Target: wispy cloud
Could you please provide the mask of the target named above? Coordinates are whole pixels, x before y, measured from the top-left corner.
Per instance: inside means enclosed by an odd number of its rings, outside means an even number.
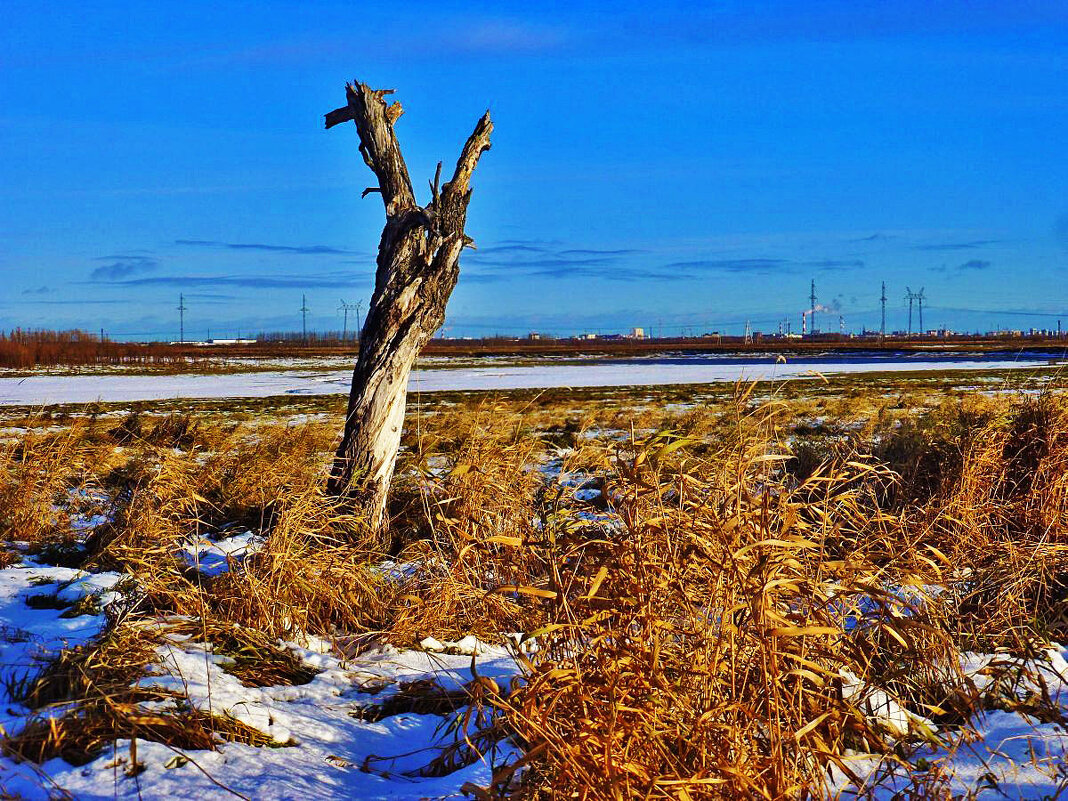
[[[797,260],[771,257],[713,258],[682,260],[657,264],[646,250],[630,248],[609,249],[578,247],[563,247],[535,241],[516,241],[505,244],[497,244],[465,256],[464,280],[477,283],[487,283],[511,280],[517,277],[619,281],[647,281],[654,282],[688,280],[714,273],[767,273],[810,270],[823,271],[856,269],[864,266],[864,261],[856,258],[842,259]]]
[[[827,259],[823,260],[802,262],[800,266],[816,268],[822,270],[844,270],[860,268],[864,267],[865,261],[858,259],[848,259],[842,260]]]
[[[621,256],[642,253],[643,251],[635,249],[569,249],[560,251],[557,255],[564,256]]]
[[[24,303],[42,305],[71,306],[98,305],[121,305],[130,306],[129,299],[121,299],[113,298],[111,299],[97,299],[55,300],[48,299],[28,300]]]
[[[314,35],[299,35],[289,38],[273,38],[270,43],[241,47],[228,46],[189,54],[183,63],[192,66],[292,64],[327,57],[344,58],[351,52],[355,41],[364,57],[389,60],[407,58],[489,57],[531,55],[556,51],[581,38],[573,28],[531,22],[518,18],[465,16],[461,19],[437,17],[421,9],[417,25],[397,25],[395,35],[383,37],[346,33],[339,36],[336,31],[319,31]]]
[[[489,255],[497,255],[515,253],[540,253],[549,252],[548,248],[543,246],[530,244],[507,244],[492,246],[483,248],[479,248],[474,252],[484,256]]]
[[[193,300],[211,303],[232,301],[239,299],[238,295],[223,293],[201,292],[191,292],[183,294],[186,300]]]
[[[665,265],[667,270],[700,271],[745,272],[769,272],[781,269],[791,264],[790,260],[773,258],[746,258],[742,259],[711,259],[675,262]]]
[[[43,285],[36,288],[23,290],[21,294],[24,296],[39,296],[53,293],[55,290],[48,286]]]
[[[992,265],[992,261],[977,259],[972,259],[951,267],[945,264],[928,269],[931,272],[944,274],[949,272],[980,271],[989,269]]]
[[[159,261],[152,256],[144,255],[140,250],[135,252],[98,257],[93,260],[105,262],[93,269],[90,273],[90,281],[116,281],[138,274],[153,271],[158,267]]]
[[[478,265],[517,268],[525,271],[561,267],[571,265],[577,266],[590,265],[608,265],[617,263],[617,259],[609,257],[563,258],[550,255],[542,258],[516,260],[510,259],[492,259],[468,257],[469,262]]]
[[[157,286],[192,287],[212,288],[217,287],[227,287],[253,289],[289,289],[344,288],[366,285],[368,281],[368,273],[340,273],[336,272],[319,275],[172,275],[155,276],[123,280],[114,282],[115,286],[132,287]]]
[[[654,268],[631,267],[625,265],[565,262],[558,265],[541,269],[529,274],[536,277],[543,277],[559,279],[574,278],[583,278],[629,282],[636,281],[673,281],[691,278],[691,275],[680,272],[672,272]]]
[[[639,252],[631,249],[563,248],[556,242],[529,240],[506,240],[468,253],[463,257],[464,280],[476,283],[488,283],[509,280],[520,276],[562,278],[570,277],[603,278],[622,280],[634,280],[633,271],[623,268],[624,257]]]
[[[953,251],[979,249],[991,245],[998,244],[1000,240],[974,240],[972,241],[963,241],[921,244],[913,246],[914,250],[925,251]]]
[[[740,259],[713,259],[668,263],[667,268],[680,269],[691,272],[765,273],[797,271],[805,269],[813,269],[821,271],[854,269],[863,267],[865,263],[859,259],[848,259],[844,260],[830,259],[802,261],[780,258],[744,258]]]
[[[180,239],[175,240],[175,244],[182,246],[205,247],[240,251],[244,250],[272,252],[305,255],[351,255],[352,251],[324,245],[310,245],[300,246],[280,245],[261,243],[234,243],[210,240]]]
[[[885,242],[899,239],[899,236],[885,234],[880,232],[877,232],[869,236],[849,240],[852,242],[857,243],[862,243]]]

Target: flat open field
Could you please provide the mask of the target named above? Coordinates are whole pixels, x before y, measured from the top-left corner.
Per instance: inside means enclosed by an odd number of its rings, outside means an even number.
[[[863,381],[898,376],[974,375],[977,383],[1004,381],[1042,381],[1061,372],[1062,361],[1038,352],[960,354],[955,351],[866,353],[705,355],[665,353],[623,358],[604,357],[515,359],[506,357],[466,358],[426,357],[420,362],[409,380],[409,392],[611,387],[730,383],[741,381],[772,383],[796,379],[821,380],[825,378],[852,375]],[[125,401],[347,394],[351,380],[351,367],[342,358],[321,358],[283,364],[268,360],[229,361],[229,371],[158,374],[136,366],[82,368],[80,373],[52,373],[0,376],[0,405],[43,406],[65,403],[116,402]]]

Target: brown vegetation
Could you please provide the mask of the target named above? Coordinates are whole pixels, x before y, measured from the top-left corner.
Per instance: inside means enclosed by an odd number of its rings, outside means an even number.
[[[17,329],[8,333],[0,332],[0,367],[26,369],[42,366],[121,365],[172,365],[183,362],[183,355],[171,346],[159,343],[143,344],[111,341],[80,331],[30,331]]]
[[[503,770],[487,793],[533,797],[779,798],[830,794],[829,769],[850,775],[854,753],[883,754],[890,772],[909,773],[908,755],[937,736],[952,743],[977,708],[1020,708],[1053,720],[1061,713],[1010,678],[981,693],[958,669],[962,651],[997,649],[1029,659],[1050,639],[1068,638],[1068,403],[1053,393],[1011,402],[980,398],[947,399],[925,410],[882,399],[756,399],[745,389],[724,402],[677,412],[477,402],[412,412],[395,486],[392,538],[383,544],[368,523],[338,507],[321,489],[332,446],[333,420],[288,427],[145,415],[137,419],[83,421],[59,431],[28,432],[0,448],[0,520],[5,536],[81,565],[123,568],[136,576],[140,600],[95,644],[61,656],[19,690],[32,705],[78,701],[50,732],[33,725],[5,747],[33,760],[59,754],[86,760],[113,738],[147,737],[187,748],[212,747],[218,736],[252,742],[235,724],[162,712],[143,720],[132,685],[154,649],[151,621],[182,619],[183,630],[231,655],[246,683],[301,682],[309,678],[275,640],[314,633],[350,642],[374,636],[407,647],[430,635],[447,641],[471,633],[501,642],[513,631],[536,648],[521,658],[524,677],[511,688],[482,682],[467,689],[484,711],[448,765],[475,758],[471,743],[508,736],[526,751],[525,771]],[[199,575],[176,556],[190,536],[211,538],[233,522],[268,535],[265,548],[216,579]],[[79,545],[64,505],[71,488],[101,491],[114,520]],[[437,688],[408,688],[396,704],[454,706],[462,700]],[[877,690],[912,712],[904,730],[894,730],[877,712]],[[910,775],[916,795],[934,791],[941,780],[936,771]],[[387,558],[412,568],[392,579],[377,564]],[[562,474],[533,469],[547,458],[557,460]]]
[[[686,353],[691,354],[771,353],[821,355],[830,352],[930,352],[933,344],[955,352],[1017,353],[1021,350],[1048,352],[1052,360],[1064,355],[1064,338],[1042,337],[991,337],[971,336],[892,338],[847,338],[834,335],[825,338],[805,340],[767,338],[748,343],[741,337],[700,336],[633,339],[527,338],[492,336],[475,339],[431,339],[422,350],[422,355],[462,357],[508,356],[536,358],[546,356],[627,356]],[[144,370],[210,372],[237,367],[220,363],[225,359],[270,359],[342,356],[355,358],[360,348],[352,335],[343,338],[339,332],[277,333],[259,334],[256,342],[222,343],[208,347],[190,342],[127,342],[101,338],[86,331],[15,330],[0,334],[0,368],[27,370],[40,367],[129,366]]]

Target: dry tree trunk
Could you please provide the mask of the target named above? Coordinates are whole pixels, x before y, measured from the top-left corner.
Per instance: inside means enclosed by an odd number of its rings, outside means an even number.
[[[431,200],[427,206],[418,205],[393,127],[403,111],[399,102],[388,104],[383,98],[393,90],[376,90],[358,82],[347,85],[347,105],[326,115],[326,128],[352,119],[360,136],[360,154],[379,182],[362,194],[381,193],[387,218],[379,244],[375,288],[360,337],[360,350],[352,381],[343,436],[335,458],[329,484],[331,493],[351,498],[363,506],[375,527],[382,527],[387,496],[400,441],[410,369],[422,348],[444,322],[446,305],[459,277],[459,255],[473,241],[464,234],[467,208],[471,196],[470,179],[483,151],[489,149],[493,126],[488,112],[481,118],[462,149],[452,179],[440,186],[441,162],[430,186]]]

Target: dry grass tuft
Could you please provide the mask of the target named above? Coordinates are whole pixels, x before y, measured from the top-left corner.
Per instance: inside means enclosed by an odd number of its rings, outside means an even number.
[[[538,534],[535,525],[539,502],[540,478],[530,467],[534,459],[533,442],[506,444],[489,437],[473,436],[452,458],[439,477],[425,477],[422,527],[429,532],[427,538],[413,543],[398,556],[400,563],[412,565],[411,574],[400,582],[390,614],[390,635],[400,643],[415,643],[427,636],[454,640],[471,633],[488,641],[499,640],[503,633],[521,631],[535,622],[540,606],[527,596],[499,588],[527,585],[544,567],[535,552],[518,547]]]
[[[136,681],[145,675],[147,666],[156,661],[156,639],[147,627],[119,623],[92,644],[62,651],[35,675],[15,677],[8,684],[9,695],[40,714],[23,728],[3,741],[3,752],[9,757],[41,763],[58,756],[75,766],[92,761],[118,740],[137,738],[159,742],[181,749],[215,749],[220,742],[240,742],[253,745],[272,745],[271,738],[235,719],[189,708],[180,697],[165,691],[134,686]],[[160,712],[160,701],[171,703],[171,708]],[[54,709],[64,710],[61,715],[49,714]],[[144,702],[154,702],[150,710]]]
[[[85,424],[79,424],[58,432],[28,432],[19,439],[0,443],[0,537],[5,541],[23,541],[38,545],[68,540],[73,536],[67,511],[68,493],[81,485],[90,466],[101,459],[100,449],[87,439]]]
[[[959,471],[950,475],[924,511],[931,536],[955,568],[959,582],[960,601],[954,611],[960,638],[971,646],[989,650],[1001,646],[1018,650],[1037,634],[1060,640],[1068,639],[1068,405],[1050,394],[1025,399],[972,431],[962,451]]]
[[[888,480],[879,468],[859,462],[833,465],[796,487],[780,466],[790,456],[779,444],[756,434],[773,431],[774,409],[761,409],[738,418],[738,437],[705,459],[687,457],[688,440],[659,437],[623,451],[613,465],[618,477],[608,486],[618,516],[598,540],[550,533],[543,542],[554,563],[543,591],[550,621],[535,634],[539,648],[528,663],[527,683],[504,705],[508,719],[534,759],[526,780],[527,791],[543,797],[789,797],[820,790],[831,762],[847,772],[846,754],[853,749],[879,753],[893,748],[884,724],[870,710],[875,655],[893,648],[902,660],[933,665],[940,680],[954,657],[949,639],[926,622],[921,593],[911,603],[886,588],[887,579],[915,586],[932,578],[878,567],[864,543],[878,541],[876,552],[885,557],[898,520],[873,506],[871,487]],[[895,739],[930,736],[918,723],[893,734]],[[914,686],[924,679],[913,673],[908,679]]]
[[[238,678],[243,685],[251,687],[296,686],[310,683],[320,671],[306,665],[291,649],[280,646],[278,639],[260,630],[234,623],[229,623],[218,617],[212,616],[201,618],[173,618],[165,625],[168,635],[186,635],[209,644],[212,653],[229,657],[233,661],[219,664],[224,671]]]
[[[342,509],[317,487],[298,495],[286,499],[278,506],[273,527],[263,549],[246,560],[240,570],[232,570],[212,582],[208,599],[213,615],[259,629],[275,637],[290,637],[304,633],[327,635],[337,632],[362,632],[379,626],[391,591],[380,573],[373,568],[377,556],[359,541],[371,537],[363,520]]]
[[[230,716],[211,715],[199,710],[187,710],[170,714],[147,712],[141,706],[122,703],[92,704],[82,702],[75,710],[60,717],[32,721],[16,735],[5,739],[2,748],[6,756],[41,764],[58,756],[73,766],[84,765],[101,755],[119,739],[140,739],[163,743],[175,749],[188,750],[216,750],[220,743],[235,742],[257,746],[274,745],[272,739],[258,730]]]

